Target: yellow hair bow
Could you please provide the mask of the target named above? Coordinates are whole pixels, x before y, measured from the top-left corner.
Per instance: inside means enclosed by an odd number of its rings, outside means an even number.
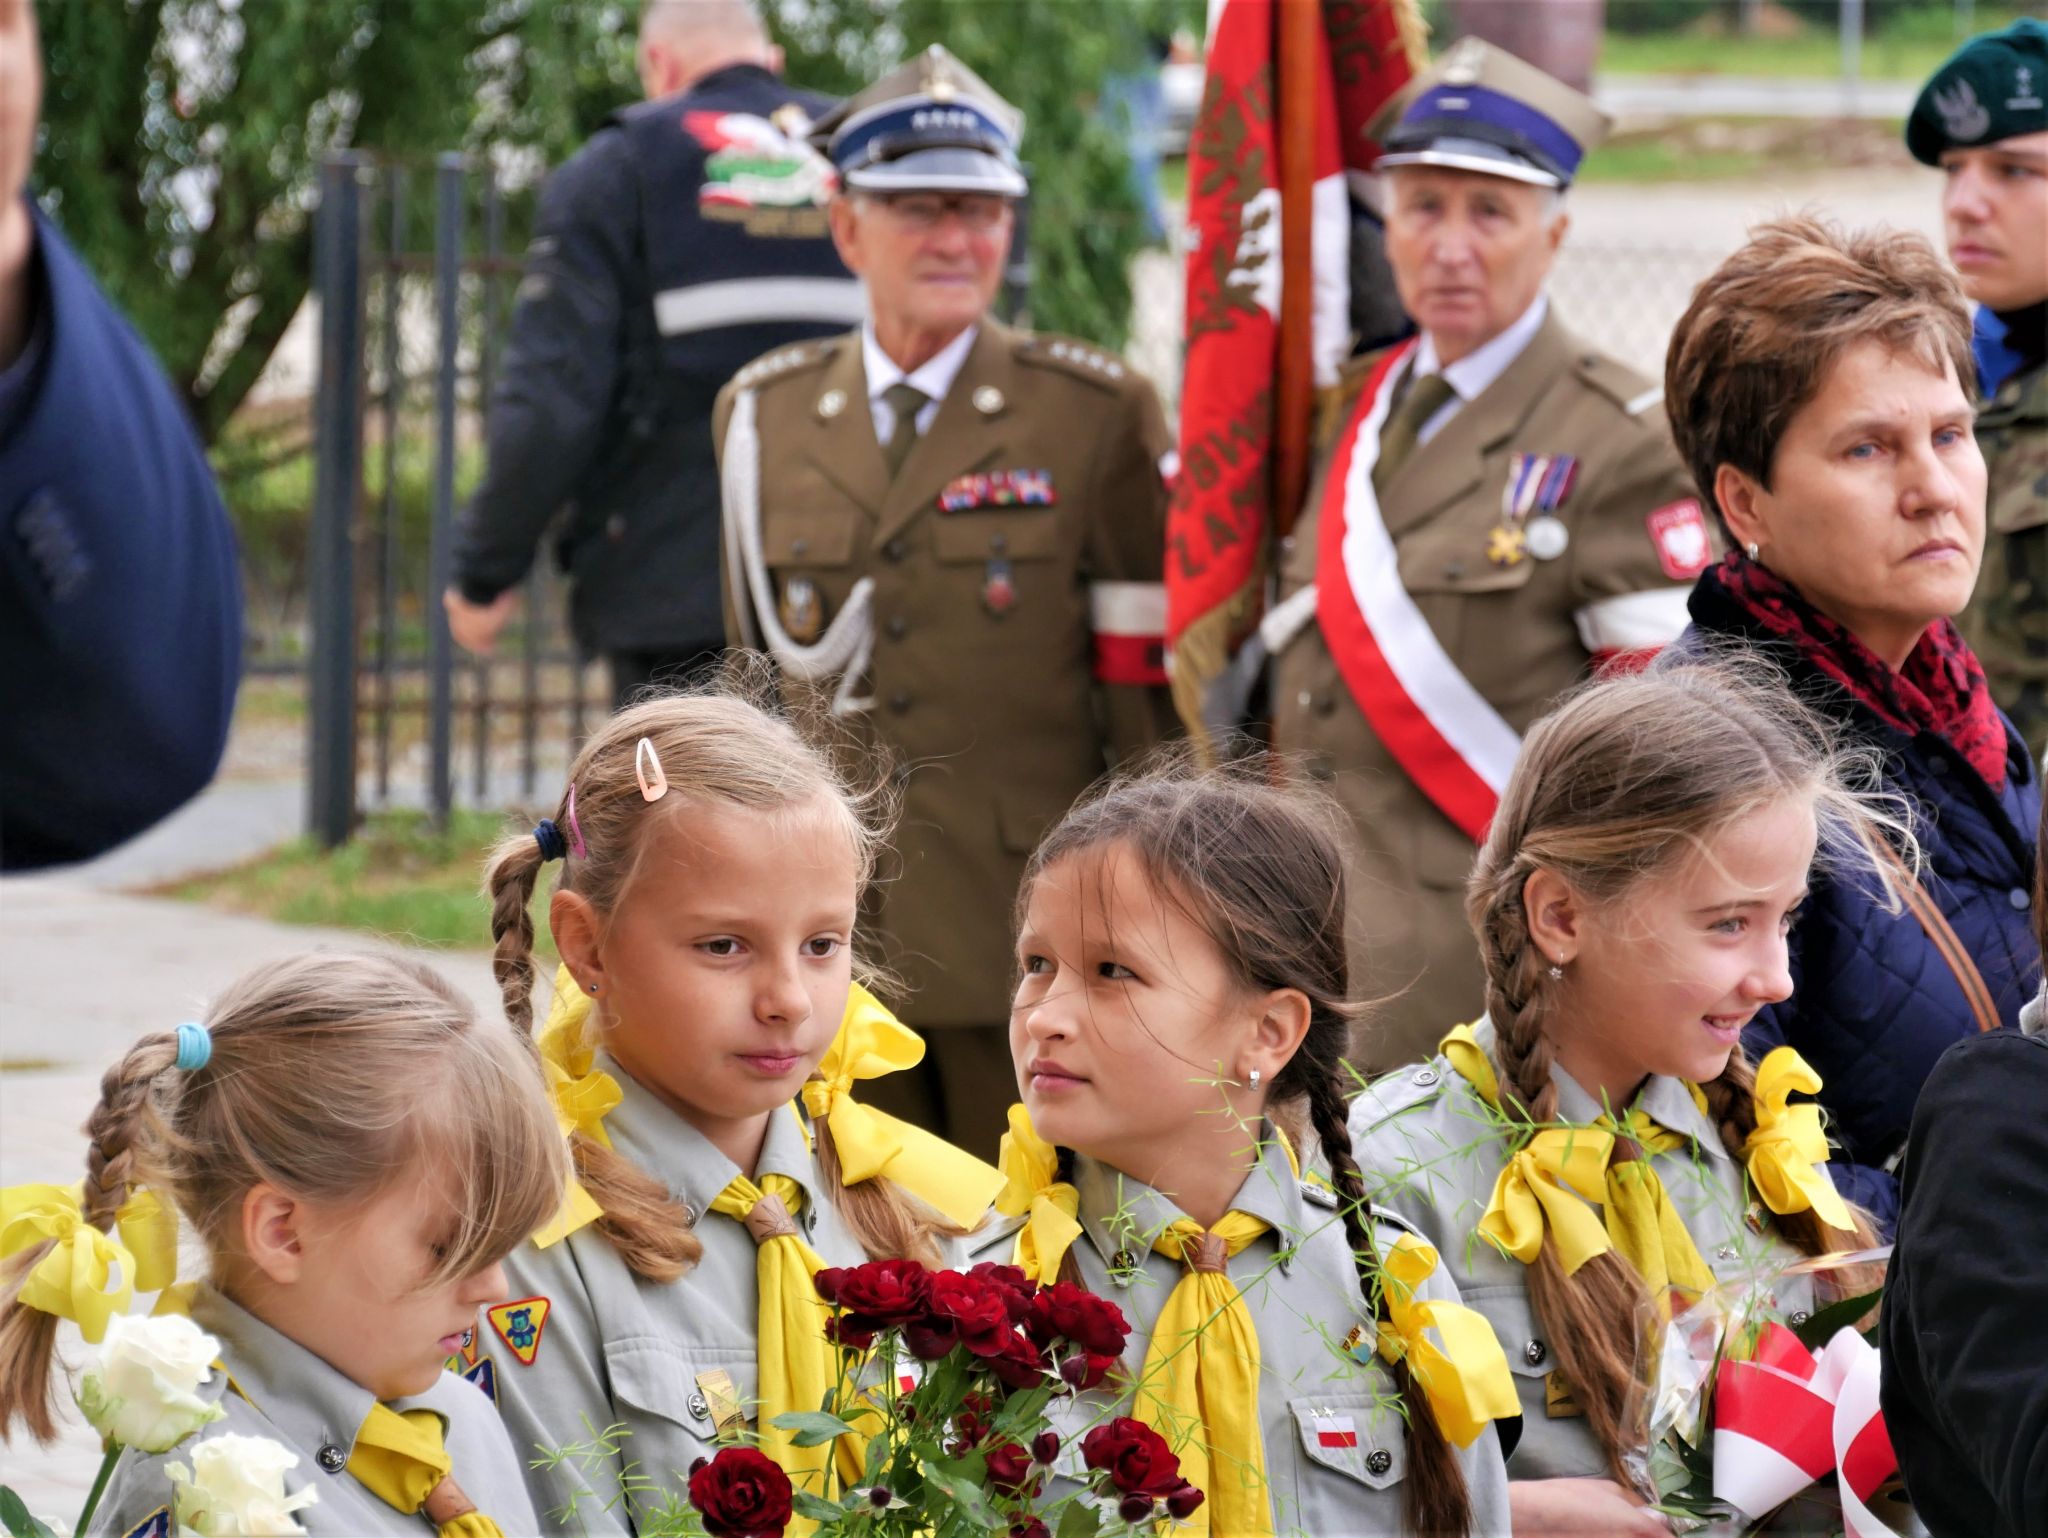
[[[1027,1275],[1044,1286],[1056,1281],[1064,1256],[1083,1230],[1077,1220],[1078,1193],[1073,1185],[1057,1180],[1057,1151],[1037,1134],[1024,1104],[1013,1104],[1008,1113],[1009,1132],[1002,1138],[998,1166],[1006,1184],[994,1202],[998,1211],[1008,1216],[1028,1215],[1028,1222],[1018,1231],[1013,1260]]]
[[[87,1342],[99,1343],[112,1314],[127,1311],[136,1291],[159,1292],[176,1280],[176,1214],[149,1191],[138,1191],[120,1207],[116,1220],[117,1238],[84,1221],[78,1189],[33,1183],[0,1190],[0,1260],[48,1240],[54,1247],[29,1271],[17,1296],[23,1305],[77,1323]]]
[[[602,1119],[621,1102],[622,1093],[615,1078],[593,1067],[595,1052],[584,1038],[590,1002],[565,965],[557,968],[548,1017],[537,1041],[547,1092],[564,1140],[578,1133],[607,1148],[611,1146]],[[602,1207],[571,1171],[566,1177],[562,1202],[554,1217],[533,1235],[533,1243],[545,1249],[602,1216]]]
[[[1808,1102],[1795,1106],[1788,1104],[1791,1093],[1817,1094],[1823,1083],[1815,1070],[1790,1046],[1779,1046],[1766,1055],[1758,1069],[1754,1094],[1756,1126],[1741,1148],[1753,1184],[1769,1209],[1780,1216],[1810,1209],[1824,1222],[1838,1230],[1853,1231],[1853,1219],[1824,1168],[1830,1155],[1817,1104]]]
[[[1584,1263],[1612,1248],[1605,1228],[1582,1192],[1604,1193],[1612,1135],[1587,1128],[1554,1128],[1537,1132],[1508,1162],[1500,1174],[1477,1230],[1505,1254],[1528,1264],[1538,1257],[1546,1224],[1556,1238],[1566,1274],[1575,1273]]]
[[[1469,1446],[1487,1422],[1521,1414],[1519,1397],[1501,1345],[1485,1317],[1469,1307],[1445,1300],[1417,1300],[1416,1293],[1438,1266],[1437,1251],[1411,1235],[1403,1234],[1382,1260],[1385,1318],[1377,1334],[1376,1351],[1389,1362],[1406,1359],[1445,1436],[1459,1446]],[[1444,1344],[1439,1348],[1425,1332],[1433,1327]]]
[[[917,1065],[926,1053],[923,1041],[862,986],[852,986],[838,1035],[800,1094],[814,1122],[829,1125],[845,1186],[883,1177],[930,1206],[959,1228],[973,1228],[982,1220],[1005,1179],[999,1171],[926,1130],[853,1100],[851,1090],[855,1081],[876,1079]]]

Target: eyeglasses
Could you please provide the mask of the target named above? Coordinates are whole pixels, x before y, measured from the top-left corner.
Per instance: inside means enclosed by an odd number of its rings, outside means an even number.
[[[990,233],[1007,219],[1010,209],[1007,200],[993,195],[917,193],[885,195],[877,200],[893,217],[912,230],[925,233],[936,228],[949,216],[957,217],[962,226],[972,234]]]

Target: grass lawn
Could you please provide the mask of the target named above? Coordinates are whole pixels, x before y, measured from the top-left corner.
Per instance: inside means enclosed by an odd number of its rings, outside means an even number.
[[[489,906],[479,891],[482,863],[490,844],[506,830],[507,820],[494,813],[457,809],[446,832],[435,832],[423,812],[395,811],[372,814],[347,846],[327,852],[305,838],[240,867],[165,887],[160,894],[286,923],[352,929],[431,948],[489,948]],[[543,878],[534,903],[537,959],[545,969],[556,960],[546,921],[548,882]]]
[[[1633,35],[1610,30],[1603,37],[1597,70],[1602,75],[1716,74],[1720,75],[1827,78],[1841,73],[1840,35],[1831,27],[1808,26],[1787,37],[1724,36],[1696,28],[1675,32]],[[1944,10],[1910,13],[1893,24],[1865,33],[1859,67],[1862,78],[1920,81],[1930,74],[1964,40],[1954,33],[1952,16]],[[1979,3],[1972,26],[1976,32],[1992,30],[2033,11],[2014,6]]]

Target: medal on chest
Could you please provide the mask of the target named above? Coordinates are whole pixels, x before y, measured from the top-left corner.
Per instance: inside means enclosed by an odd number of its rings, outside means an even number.
[[[1506,569],[1520,564],[1525,559],[1551,561],[1562,555],[1570,543],[1569,530],[1555,514],[1575,483],[1579,463],[1574,455],[1544,456],[1517,452],[1512,455],[1503,492],[1501,520],[1488,535],[1487,557],[1494,566]]]
[[[816,641],[824,629],[824,602],[816,583],[807,577],[790,577],[783,582],[778,608],[781,625],[792,641],[800,645],[808,645]]]

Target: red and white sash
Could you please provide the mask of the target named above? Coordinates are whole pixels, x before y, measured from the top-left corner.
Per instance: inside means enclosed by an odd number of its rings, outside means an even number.
[[[1405,588],[1372,482],[1395,377],[1416,349],[1413,341],[1389,353],[1374,370],[1338,442],[1320,514],[1316,613],[1327,644],[1366,721],[1413,781],[1443,813],[1477,842],[1483,840],[1519,750],[1520,737],[1460,671]]]

